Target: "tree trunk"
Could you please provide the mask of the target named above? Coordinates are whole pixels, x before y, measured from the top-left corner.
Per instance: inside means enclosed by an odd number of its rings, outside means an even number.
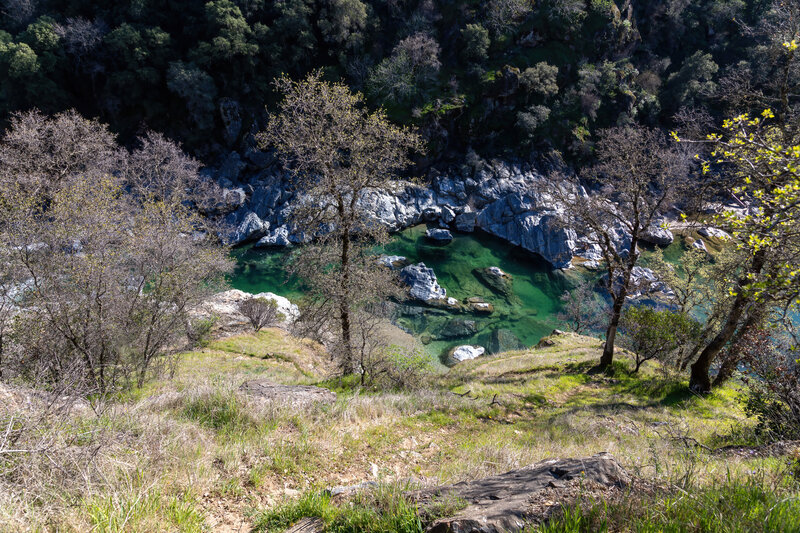
[[[695,363],[691,365],[690,384],[690,390],[702,394],[711,392],[711,381],[709,373],[711,365],[716,357],[729,341],[733,338],[740,320],[746,308],[750,302],[750,298],[744,294],[746,287],[749,283],[744,275],[739,282],[739,289],[726,321],[722,329],[709,343],[700,354]],[[748,274],[758,274],[762,270],[765,260],[765,254],[763,249],[754,255]]]
[[[342,335],[342,358],[341,365],[345,374],[349,374],[353,369],[353,360],[351,322],[349,299],[350,263],[349,265],[350,242],[349,230],[345,227],[342,239],[341,257],[342,273],[339,302],[340,319]]]
[[[716,376],[711,385],[712,389],[718,387],[724,384],[733,374],[742,358],[741,351],[741,347],[737,347],[738,342],[743,338],[746,333],[756,327],[762,321],[762,314],[759,309],[750,312],[743,326],[739,328],[731,342],[731,348],[729,351],[728,357],[724,359]]]
[[[615,338],[621,317],[622,309],[626,299],[633,267],[636,265],[638,240],[635,234],[631,240],[631,244],[629,250],[629,255],[619,292],[614,299],[612,310],[612,314],[606,334],[606,339],[603,351],[599,365],[599,370],[604,370],[610,367],[613,361]],[[613,296],[613,283],[612,274],[609,270],[609,290]]]
[[[613,360],[615,339],[621,316],[621,311],[625,296],[624,295],[624,287],[621,291],[621,297],[618,296],[615,300],[613,307],[611,319],[606,334],[606,339],[599,366],[601,370],[604,370],[612,364]]]

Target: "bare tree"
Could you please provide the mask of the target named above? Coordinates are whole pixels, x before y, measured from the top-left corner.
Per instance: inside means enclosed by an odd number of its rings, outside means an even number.
[[[565,322],[573,332],[580,334],[584,334],[602,327],[607,320],[606,315],[607,309],[600,301],[594,290],[592,282],[582,281],[573,289],[564,293],[560,298],[561,310],[558,315],[559,320]]]
[[[627,126],[602,131],[597,146],[597,163],[584,174],[594,186],[589,194],[580,194],[584,186],[575,178],[571,178],[571,187],[550,187],[547,191],[563,205],[563,223],[572,228],[600,251],[606,271],[606,288],[611,297],[612,307],[606,331],[606,341],[600,363],[601,368],[607,368],[613,361],[615,339],[623,307],[634,280],[632,276],[640,255],[639,245],[646,233],[658,225],[660,218],[684,187],[687,168],[686,157],[658,131],[640,126]]]
[[[5,263],[0,283],[15,288],[13,333],[15,356],[14,373],[38,383],[56,384],[70,376],[79,392],[106,392],[131,383],[142,384],[161,356],[168,352],[185,332],[189,310],[215,288],[230,264],[224,250],[210,238],[206,220],[187,204],[186,174],[172,172],[171,160],[155,149],[149,163],[141,150],[133,159],[139,167],[127,165],[127,153],[118,148],[105,127],[70,112],[48,118],[34,112],[16,117],[0,146],[0,156],[5,161],[0,182],[0,237]],[[168,194],[140,194],[144,190],[155,190],[148,175],[159,175]],[[132,168],[138,168],[142,175],[133,176]]]
[[[30,195],[35,196],[42,194],[46,195],[52,190],[71,178],[78,176],[97,176],[108,175],[118,168],[124,155],[116,143],[115,137],[106,126],[94,120],[85,119],[72,109],[48,118],[37,110],[12,115],[9,127],[0,144],[0,189],[10,186],[19,186]]]
[[[264,298],[251,298],[240,303],[239,310],[250,322],[256,333],[266,326],[274,325],[279,317],[276,301]]]
[[[297,83],[286,77],[276,80],[277,89],[285,95],[278,113],[272,117],[265,131],[259,135],[263,145],[273,145],[292,174],[302,199],[294,209],[293,222],[308,238],[317,240],[317,246],[299,250],[295,263],[298,274],[310,284],[322,303],[332,306],[337,317],[342,348],[341,359],[343,371],[353,372],[354,358],[352,319],[354,309],[375,298],[376,290],[382,284],[373,282],[382,276],[368,247],[386,236],[386,228],[370,215],[363,203],[370,193],[388,188],[398,172],[409,164],[409,151],[422,149],[420,138],[409,130],[390,124],[382,111],[370,112],[365,108],[362,94],[352,93],[344,84],[324,82],[318,72]]]

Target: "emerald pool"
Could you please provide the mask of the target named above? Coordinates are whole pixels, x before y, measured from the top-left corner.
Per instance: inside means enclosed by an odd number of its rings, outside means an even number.
[[[383,251],[388,254],[404,256],[413,263],[423,262],[435,271],[440,285],[447,290],[447,295],[462,301],[476,296],[493,305],[495,311],[488,315],[477,312],[455,313],[418,304],[400,305],[396,323],[424,341],[429,353],[441,357],[452,347],[463,344],[477,344],[494,350],[533,345],[560,325],[557,315],[560,307],[559,297],[572,286],[578,274],[573,271],[564,272],[552,269],[542,258],[485,233],[456,234],[450,243],[443,245],[432,243],[425,236],[426,226],[420,225],[395,234]],[[283,263],[285,252],[255,250],[250,247],[234,250],[237,265],[229,281],[234,288],[253,293],[270,291],[292,299],[301,296],[301,287],[295,279],[287,283]],[[498,267],[513,277],[512,289],[509,295],[499,294],[487,286],[476,275],[474,271],[491,266]]]

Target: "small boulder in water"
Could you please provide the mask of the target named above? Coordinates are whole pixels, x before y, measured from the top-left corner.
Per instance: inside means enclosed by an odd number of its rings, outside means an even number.
[[[480,280],[492,290],[508,298],[512,295],[512,286],[513,280],[512,276],[495,266],[479,269],[475,269],[473,272],[476,276]]]
[[[453,364],[477,358],[485,353],[485,348],[480,346],[466,345],[454,347],[449,353],[448,356],[449,361]]]
[[[447,243],[452,241],[453,237],[450,231],[446,229],[436,228],[426,230],[426,237],[429,239],[438,243]]]
[[[415,265],[409,265],[403,268],[400,273],[400,279],[405,283],[410,286],[410,293],[411,297],[425,302],[444,300],[446,297],[446,290],[439,285],[434,271],[423,263],[419,263]]]

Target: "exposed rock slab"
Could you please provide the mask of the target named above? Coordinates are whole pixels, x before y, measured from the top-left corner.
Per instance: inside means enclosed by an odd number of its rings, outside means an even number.
[[[329,390],[314,386],[294,385],[285,385],[277,384],[265,379],[245,381],[240,387],[240,390],[251,396],[279,403],[293,405],[306,405],[316,403],[322,403],[329,404],[335,402],[337,394]]]
[[[485,353],[485,348],[480,346],[462,345],[463,346],[458,346],[452,349],[448,355],[448,359],[451,364],[457,364],[457,363],[473,359],[479,357]]]
[[[537,509],[532,503],[536,495],[549,488],[561,486],[572,480],[585,480],[611,489],[626,487],[632,480],[612,455],[603,453],[588,458],[580,459],[555,459],[538,463],[528,467],[473,481],[419,491],[413,494],[422,507],[443,497],[455,497],[465,501],[468,505],[453,517],[437,520],[426,530],[430,533],[495,533],[520,531],[529,523],[537,520]]]

